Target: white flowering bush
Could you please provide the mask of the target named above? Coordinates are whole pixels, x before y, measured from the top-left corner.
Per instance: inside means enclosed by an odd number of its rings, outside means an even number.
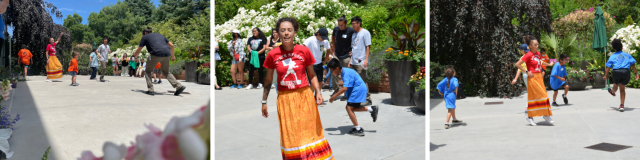
[[[114,54],[116,54],[119,59],[126,53],[127,55],[127,57],[131,57],[136,51],[138,47],[137,45],[134,45],[126,47],[123,48],[119,48],[114,51],[108,56],[110,61],[112,59]],[[146,47],[143,47],[139,56],[139,59],[142,59],[147,58],[148,54],[147,53]]]
[[[301,44],[307,38],[311,36],[320,28],[326,28],[330,30],[337,26],[337,20],[342,14],[347,15],[352,12],[349,11],[349,7],[341,3],[337,0],[293,0],[284,2],[280,11],[275,10],[276,2],[267,4],[261,7],[259,11],[249,10],[241,7],[235,17],[221,25],[216,25],[214,31],[216,41],[220,43],[220,48],[223,48],[232,38],[231,34],[234,29],[238,29],[243,37],[245,43],[252,35],[252,29],[258,27],[267,37],[271,37],[271,29],[275,27],[277,20],[284,17],[294,17],[299,23],[300,29],[296,35],[294,43]]]
[[[613,41],[615,39],[621,39],[621,41],[623,45],[623,52],[625,52],[635,57],[635,53],[636,53],[640,46],[640,26],[637,26],[634,24],[621,29],[617,30],[614,35],[610,38],[610,41]],[[616,50],[611,50],[613,51],[609,53],[609,55],[613,54]],[[608,45],[611,46],[610,42]]]

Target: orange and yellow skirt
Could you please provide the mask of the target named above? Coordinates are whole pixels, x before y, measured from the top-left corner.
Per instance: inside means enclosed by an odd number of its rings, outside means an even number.
[[[550,104],[546,89],[544,85],[543,76],[541,73],[534,73],[534,77],[528,77],[527,80],[528,84],[527,88],[528,96],[528,105],[527,112],[529,117],[546,116],[552,116],[552,113],[550,109]]]
[[[277,100],[277,107],[279,124],[280,130],[281,148],[283,159],[313,160],[320,159],[324,160],[327,159],[334,159],[331,149],[324,135],[323,130],[316,102],[312,92],[309,87],[304,87],[294,90],[280,91]]]
[[[46,69],[47,79],[57,79],[62,78],[63,73],[62,66],[60,62],[57,58],[56,56],[50,56],[49,58],[49,62],[46,66]]]

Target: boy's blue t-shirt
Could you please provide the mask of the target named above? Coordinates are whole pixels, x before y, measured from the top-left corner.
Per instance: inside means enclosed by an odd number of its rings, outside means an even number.
[[[561,65],[558,63],[556,63],[553,68],[550,78],[550,84],[553,90],[557,89],[565,83],[566,83],[565,81],[561,81],[561,80],[555,77],[556,76],[563,78],[563,77],[567,76],[567,72],[566,67],[565,65]]]
[[[343,87],[347,87],[348,88],[346,93],[344,94],[348,97],[349,97],[347,102],[352,103],[359,103],[366,102],[367,89],[365,84],[364,82],[358,73],[354,70],[350,68],[343,68],[342,70],[342,74],[341,74],[343,82]]]
[[[636,60],[630,55],[624,52],[620,51],[618,51],[611,55],[605,66],[609,68],[616,69],[620,69],[624,68],[629,69],[630,65],[635,64],[636,62]]]
[[[455,91],[459,84],[458,83],[458,79],[454,77],[453,77],[450,79],[449,79],[445,77],[437,86],[437,89],[441,92],[446,95],[446,94],[451,93]],[[449,87],[447,90],[447,85],[449,85]]]

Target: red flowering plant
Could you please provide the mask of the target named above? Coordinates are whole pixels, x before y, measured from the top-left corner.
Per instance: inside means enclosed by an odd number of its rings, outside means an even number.
[[[426,67],[420,67],[420,69],[416,74],[412,75],[408,84],[409,85],[413,83],[417,83],[415,87],[416,87],[416,91],[426,90],[426,84],[424,79],[425,77]]]
[[[205,63],[201,65],[197,70],[197,72],[203,74],[210,73],[210,63]]]

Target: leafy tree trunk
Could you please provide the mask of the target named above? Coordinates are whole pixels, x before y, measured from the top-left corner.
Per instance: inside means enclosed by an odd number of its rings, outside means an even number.
[[[456,76],[460,81],[465,83],[465,90],[467,95],[477,95],[483,97],[494,97],[509,98],[520,95],[525,89],[521,82],[514,85],[510,85],[518,69],[514,65],[520,58],[518,47],[524,35],[534,35],[539,39],[541,32],[550,32],[552,20],[548,0],[535,0],[531,1],[513,0],[490,1],[476,0],[459,0],[455,1],[445,0],[430,0],[431,31],[430,52],[431,60],[440,64],[453,66],[456,71]]]
[[[43,0],[21,0],[19,1],[13,1],[8,7],[6,12],[2,15],[7,26],[13,26],[14,28],[12,37],[13,45],[12,56],[17,56],[19,49],[22,44],[26,44],[33,55],[32,73],[36,74],[45,75],[47,70],[45,69],[46,63],[46,47],[50,38],[57,39],[60,35],[61,31],[65,33],[56,47],[57,58],[62,60],[65,54],[65,51],[71,50],[71,35],[64,26],[54,23],[51,14],[60,19],[63,17],[62,13],[58,11],[56,7],[52,4]],[[62,64],[69,63],[60,61]]]

